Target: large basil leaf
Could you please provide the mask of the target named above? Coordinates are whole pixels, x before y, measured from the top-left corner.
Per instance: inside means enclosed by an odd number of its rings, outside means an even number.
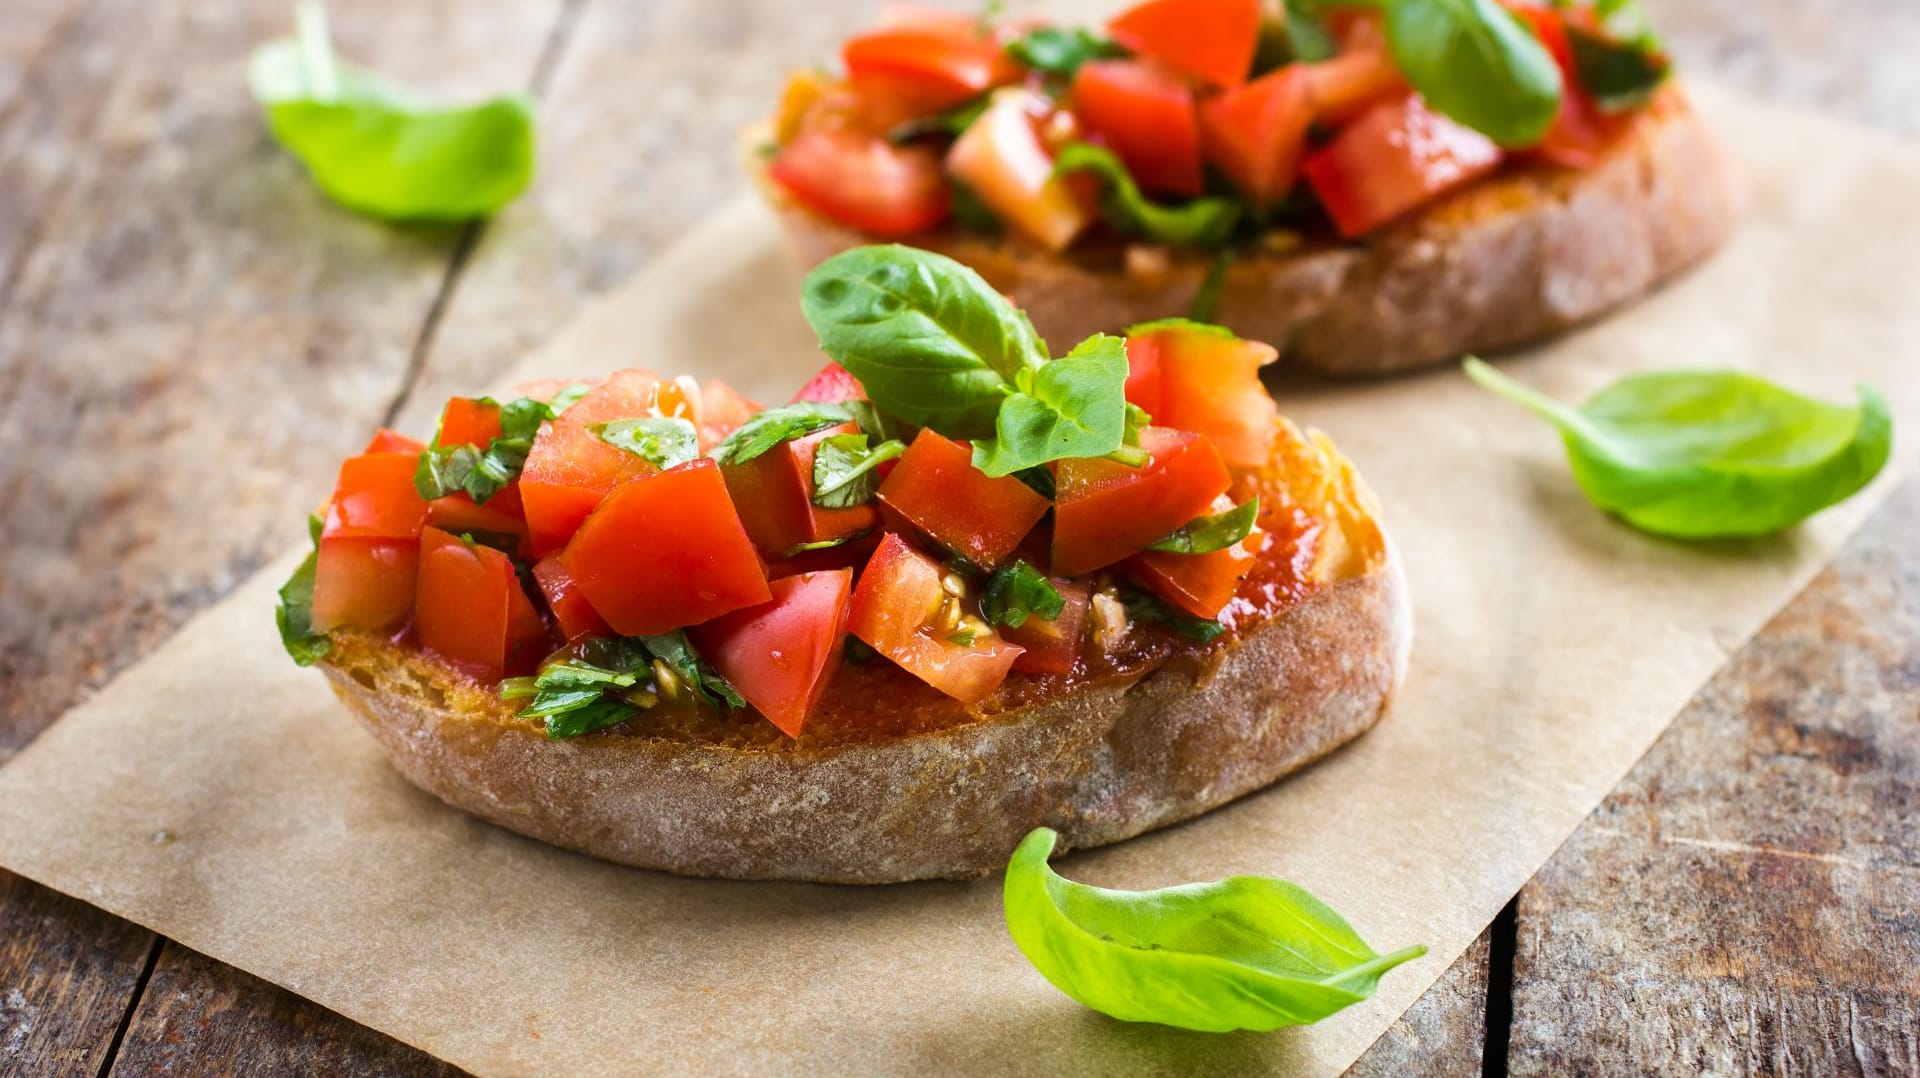
[[[530,100],[524,95],[508,95],[470,106],[434,106],[406,88],[339,60],[332,51],[322,7],[310,3],[299,8],[298,38],[272,41],[254,52],[248,74],[253,95],[264,109],[275,139],[304,164],[324,192],[347,208],[385,219],[459,220],[490,214],[519,195],[532,179],[535,155],[534,117]]]
[[[332,642],[327,635],[314,630],[312,624],[312,605],[317,565],[317,551],[322,522],[318,517],[311,517],[309,529],[313,548],[279,591],[275,617],[284,648],[300,667],[310,666],[329,652]]]
[[[1559,68],[1543,44],[1497,0],[1383,0],[1387,36],[1396,65],[1434,109],[1510,148],[1536,145],[1554,122],[1563,90]]]
[[[1113,1017],[1202,1031],[1265,1030],[1313,1023],[1371,995],[1384,972],[1426,953],[1418,944],[1381,956],[1338,914],[1299,886],[1274,878],[1244,877],[1137,892],[1111,890],[1065,881],[1046,863],[1058,836],[1041,827],[1028,835],[1012,856],[1004,881],[1004,908],[1009,931],[1021,951],[1052,984],[1082,1004]]]
[[[950,437],[965,439],[991,437],[1002,400],[1013,392],[1018,381],[1046,363],[1046,349],[1026,316],[970,269],[941,255],[898,245],[873,245],[841,252],[814,268],[803,285],[802,308],[824,351],[860,380],[872,401],[887,413],[913,425],[931,427]]]
[[[1777,532],[1858,492],[1880,472],[1891,453],[1892,423],[1884,397],[1870,386],[1860,385],[1858,405],[1834,405],[1806,398],[1753,375],[1734,371],[1678,371],[1635,375],[1617,382],[1577,408],[1552,400],[1470,357],[1465,371],[1479,385],[1536,413],[1560,429],[1577,483],[1594,503],[1646,531],[1681,538],[1747,537]]]
[[[1057,459],[1103,457],[1122,448],[1128,423],[1125,387],[1129,367],[1122,338],[1098,334],[1085,340],[1066,356],[1046,364],[1031,376],[1030,388],[1007,397],[1000,406],[994,438],[978,440],[973,444],[973,465],[988,476],[1001,477]]]
[[[1173,245],[1215,247],[1227,242],[1239,222],[1243,207],[1237,200],[1219,197],[1200,197],[1178,206],[1164,206],[1146,199],[1121,159],[1105,147],[1077,141],[1061,147],[1055,158],[1055,172],[1092,171],[1107,185],[1101,201],[1103,214],[1113,227],[1123,233]]]

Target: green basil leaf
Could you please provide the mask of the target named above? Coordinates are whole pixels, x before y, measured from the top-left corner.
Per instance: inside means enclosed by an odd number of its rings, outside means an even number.
[[[1055,158],[1055,172],[1092,171],[1106,183],[1106,191],[1101,200],[1103,214],[1116,231],[1174,245],[1212,247],[1226,243],[1240,219],[1243,206],[1236,200],[1219,197],[1199,197],[1175,208],[1148,201],[1119,157],[1105,147],[1077,141],[1061,147]]]
[[[1321,15],[1318,4],[1308,0],[1284,0],[1285,19],[1284,28],[1291,59],[1300,62],[1315,62],[1331,58],[1337,53],[1337,42]]]
[[[634,454],[664,470],[695,459],[700,455],[697,430],[691,421],[678,417],[645,417],[591,425],[588,430],[603,441]]]
[[[1214,319],[1223,290],[1227,273],[1235,257],[1235,252],[1230,248],[1223,248],[1211,264],[1189,307],[1188,319],[1201,323],[1211,323]]]
[[[661,677],[653,665],[662,662],[701,705],[717,708],[746,706],[734,688],[701,659],[680,631],[657,636],[592,638],[571,647],[567,657],[548,662],[534,679],[516,678],[500,682],[499,693],[505,699],[531,699],[517,716],[544,719],[546,736],[553,739],[575,737],[627,721],[658,702],[658,696],[648,686],[657,685]]]
[[[802,401],[761,411],[730,433],[711,453],[714,460],[723,465],[746,463],[782,443],[853,419],[853,412],[843,403]]]
[[[971,269],[941,255],[898,245],[873,245],[842,252],[815,267],[803,284],[802,308],[824,351],[856,377],[879,408],[915,426],[931,427],[949,437],[967,439],[990,436],[1001,402],[1020,378],[1046,363],[1046,349],[1027,317]]]
[[[557,416],[586,396],[595,387],[586,383],[572,383],[560,390],[546,403],[552,415]]]
[[[284,648],[298,666],[309,666],[325,656],[331,648],[331,640],[326,634],[317,632],[312,628],[312,605],[321,521],[317,516],[310,518],[310,533],[313,549],[279,590],[275,618]]]
[[[1138,447],[1141,430],[1152,424],[1152,418],[1145,410],[1129,401],[1126,406],[1125,429],[1123,439],[1123,445]]]
[[[332,51],[321,6],[312,3],[299,8],[298,37],[271,42],[254,51],[248,81],[277,141],[304,164],[321,190],[349,209],[384,219],[461,220],[490,214],[518,196],[532,180],[535,157],[534,115],[530,99],[517,93],[457,108],[430,104],[410,90],[337,59]]]
[[[961,647],[972,647],[976,638],[975,630],[968,628],[962,628],[949,633],[946,638],[948,642]]]
[[[682,631],[677,630],[671,633],[638,638],[655,657],[669,665],[701,702],[714,708],[742,708],[747,704],[734,687],[700,658]]]
[[[1556,118],[1563,89],[1559,68],[1543,44],[1497,0],[1388,0],[1383,4],[1387,39],[1397,67],[1435,110],[1507,147],[1532,147],[1542,139]]]
[[[1280,879],[1246,876],[1146,891],[1111,890],[1072,882],[1057,875],[1047,863],[1058,835],[1044,826],[1031,832],[1013,854],[1005,874],[1003,900],[1008,929],[1017,946],[1048,981],[1083,1005],[1115,1018],[1210,1032],[1244,1029],[1263,1031],[1316,1022],[1371,996],[1384,972],[1426,953],[1419,944],[1384,955],[1375,952],[1340,915],[1299,886]]]
[[[1124,331],[1126,336],[1131,337],[1163,330],[1175,329],[1196,332],[1225,339],[1235,339],[1235,334],[1226,327],[1189,318],[1172,317],[1133,324]]]
[[[1632,110],[1645,104],[1669,74],[1670,66],[1665,57],[1638,44],[1618,42],[1587,32],[1570,23],[1566,28],[1576,79],[1603,112],[1611,114]]]
[[[555,713],[542,715],[531,710],[519,713],[524,717],[545,717],[545,735],[552,740],[559,740],[580,736],[620,724],[640,714],[641,709],[618,698],[596,696],[582,704]]]
[[[956,224],[967,231],[990,235],[1000,234],[1005,229],[1003,223],[991,208],[967,185],[949,176],[947,180],[949,187],[952,213]]]
[[[1031,376],[1031,389],[1006,397],[999,410],[994,437],[973,442],[973,465],[988,476],[1001,477],[1055,460],[1106,456],[1123,447],[1128,417],[1124,388],[1129,369],[1123,339],[1107,335],[1097,335],[1082,342],[1066,356],[1046,364]]]
[[[505,486],[518,478],[541,424],[555,415],[550,405],[530,398],[519,398],[501,407],[502,434],[484,448],[470,445],[442,446],[437,438],[421,455],[414,480],[417,493],[429,500],[465,491],[476,504],[483,504]]]
[[[1560,429],[1576,481],[1592,502],[1645,532],[1687,539],[1750,537],[1778,532],[1860,491],[1882,470],[1891,453],[1892,421],[1885,398],[1870,385],[1859,386],[1857,406],[1829,404],[1804,397],[1753,375],[1732,371],[1677,371],[1634,375],[1613,384],[1577,409],[1543,396],[1471,357],[1464,364],[1468,375],[1483,387],[1536,413]]]
[[[1132,588],[1119,590],[1119,597],[1130,618],[1142,622],[1166,625],[1181,636],[1202,644],[1208,643],[1225,633],[1225,627],[1218,620],[1200,618],[1173,607],[1152,593]]]
[[[1083,64],[1092,60],[1125,57],[1128,51],[1111,41],[1083,28],[1042,27],[1031,30],[1007,44],[1006,51],[1022,66],[1055,77],[1063,82],[1071,81]]]
[[[1603,31],[1615,41],[1628,42],[1648,51],[1661,51],[1662,46],[1651,20],[1638,0],[1599,0],[1594,6],[1594,12]]]
[[[798,544],[787,549],[784,554],[784,558],[791,559],[802,554],[835,548],[865,537],[870,534],[871,528],[829,539]]]
[[[833,509],[851,508],[871,501],[881,482],[876,470],[879,465],[900,456],[906,449],[904,442],[890,440],[869,448],[867,433],[856,433],[827,437],[817,444],[813,467],[814,490],[811,499],[815,506]]]
[[[1205,554],[1229,548],[1243,542],[1252,531],[1258,519],[1259,499],[1254,497],[1228,511],[1195,519],[1169,535],[1148,545],[1147,550],[1181,554]]]
[[[984,93],[936,114],[909,120],[896,125],[886,132],[888,142],[898,145],[931,135],[957,135],[968,127],[986,110],[990,95]]]
[[[1036,616],[1046,621],[1054,621],[1064,611],[1065,599],[1049,578],[1024,560],[1017,560],[1011,565],[997,571],[989,578],[981,598],[981,615],[989,623],[1018,629],[1029,617]]]
[[[1020,470],[1013,473],[1014,477],[1047,500],[1052,501],[1056,494],[1056,486],[1053,473],[1044,467],[1037,466]],[[1130,409],[1128,413],[1129,433],[1138,436],[1132,425],[1135,409]],[[1144,410],[1138,413],[1144,415]]]

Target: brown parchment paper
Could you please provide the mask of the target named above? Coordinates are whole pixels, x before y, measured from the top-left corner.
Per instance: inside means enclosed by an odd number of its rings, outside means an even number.
[[[1430,955],[1387,976],[1376,998],[1310,1030],[1213,1037],[1108,1021],[1063,998],[1030,969],[1003,931],[997,880],[864,889],[686,880],[598,863],[475,822],[407,786],[311,671],[296,670],[281,653],[271,623],[272,593],[290,560],[263,573],[55,726],[0,772],[0,863],[133,920],[479,1073],[778,1072],[1104,1073],[1134,1068],[1334,1072],[1351,1061],[1440,974],[1635,760],[1707,676],[1823,563],[1892,481],[1780,538],[1694,547],[1638,535],[1592,510],[1573,487],[1548,429],[1448,370],[1389,382],[1287,391],[1285,410],[1332,433],[1376,488],[1405,559],[1418,609],[1412,668],[1394,712],[1374,733],[1301,776],[1189,825],[1063,862],[1069,876],[1131,888],[1250,872],[1289,876],[1324,897],[1382,950],[1423,940]],[[1909,437],[1920,419],[1919,152],[1817,118],[1700,90],[1753,178],[1752,214],[1733,246],[1701,271],[1606,323],[1510,363],[1510,371],[1559,395],[1580,396],[1631,370],[1680,364],[1748,366],[1835,399],[1866,378],[1888,391]],[[745,200],[710,221],[515,374],[592,373],[629,364],[723,376],[762,399],[779,399],[819,362],[796,308],[796,283],[766,214]]]

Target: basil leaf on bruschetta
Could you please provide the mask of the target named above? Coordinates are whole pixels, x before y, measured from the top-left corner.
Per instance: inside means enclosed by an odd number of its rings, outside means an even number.
[[[1382,0],[1387,40],[1398,68],[1434,109],[1510,148],[1537,144],[1555,121],[1564,90],[1561,72],[1552,55],[1516,16],[1496,0]]]
[[[1781,531],[1861,490],[1882,470],[1891,453],[1892,421],[1885,398],[1870,385],[1859,385],[1857,405],[1830,404],[1802,396],[1759,377],[1739,371],[1675,371],[1638,374],[1617,382],[1578,407],[1569,406],[1522,385],[1471,356],[1465,363],[1466,374],[1484,388],[1535,413],[1560,429],[1577,484],[1595,504],[1650,533],[1688,539],[1753,537]]]
[[[1567,35],[1573,65],[1583,86],[1603,114],[1617,114],[1641,107],[1649,101],[1670,73],[1670,65],[1665,56],[1646,44],[1636,41],[1619,41],[1570,25]]]
[[[790,404],[762,411],[752,416],[726,436],[710,455],[721,465],[737,465],[751,461],[786,441],[852,420],[853,414],[846,404],[834,402],[797,401]]]
[[[635,418],[590,425],[589,430],[603,441],[632,453],[664,470],[692,460],[700,455],[698,433],[693,423],[681,416]]]
[[[981,597],[981,615],[988,623],[1018,629],[1032,616],[1045,621],[1055,621],[1065,609],[1066,601],[1061,592],[1045,574],[1024,560],[1016,560],[1013,564],[995,572],[989,579]]]
[[[1008,930],[1019,949],[1045,978],[1076,1001],[1111,1017],[1206,1032],[1261,1031],[1314,1023],[1371,996],[1384,973],[1427,952],[1420,944],[1380,955],[1339,914],[1299,886],[1283,880],[1249,876],[1142,891],[1111,890],[1065,880],[1047,864],[1058,835],[1043,826],[1032,831],[1014,852],[1005,873],[1003,903]]]
[[[890,440],[869,447],[869,434],[862,432],[831,436],[816,445],[813,469],[814,490],[811,499],[814,505],[824,508],[848,508],[870,502],[881,483],[880,466],[902,455],[907,447],[899,440]]]
[[[265,111],[274,138],[305,165],[316,184],[336,202],[361,213],[390,220],[461,220],[490,214],[522,193],[533,177],[535,142],[533,104],[524,94],[510,94],[467,106],[438,106],[425,101],[413,91],[339,60],[332,50],[323,6],[315,2],[299,6],[296,37],[268,43],[254,52],[248,73],[252,94]]]
[[[309,666],[326,655],[331,645],[330,637],[313,629],[312,610],[317,567],[318,547],[323,521],[317,516],[310,518],[309,530],[314,547],[277,593],[276,622],[284,648],[299,666]]]
[[[1084,340],[1065,356],[1045,364],[1033,373],[1025,389],[1007,396],[999,408],[993,438],[974,442],[973,465],[989,477],[1001,477],[1059,459],[1103,457],[1124,451],[1128,416],[1125,389],[1129,369],[1124,341],[1116,336],[1101,335]],[[1145,462],[1145,455],[1135,450],[1125,455],[1135,463]]]
[[[1106,187],[1101,205],[1108,222],[1121,233],[1163,243],[1201,247],[1216,247],[1228,241],[1243,213],[1239,202],[1223,197],[1199,197],[1178,205],[1162,205],[1147,199],[1122,160],[1109,149],[1084,142],[1074,142],[1061,147],[1055,158],[1055,173],[1093,172]]]
[[[1149,544],[1146,549],[1159,552],[1179,554],[1204,554],[1222,550],[1243,542],[1254,529],[1259,515],[1259,498],[1255,497],[1228,510],[1195,519],[1164,538]]]

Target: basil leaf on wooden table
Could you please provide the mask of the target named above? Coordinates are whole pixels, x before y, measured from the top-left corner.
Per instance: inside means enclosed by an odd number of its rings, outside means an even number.
[[[1383,0],[1386,35],[1396,66],[1435,110],[1509,148],[1536,145],[1555,121],[1563,91],[1560,70],[1545,46],[1497,0]]]
[[[1214,247],[1226,243],[1241,218],[1241,206],[1236,200],[1217,197],[1199,197],[1178,206],[1164,206],[1146,199],[1121,159],[1107,148],[1077,141],[1061,147],[1055,158],[1055,172],[1092,171],[1107,185],[1101,200],[1102,212],[1118,231],[1171,245]]]
[[[643,417],[592,425],[589,429],[599,439],[642,458],[664,470],[692,460],[699,456],[698,434],[693,422],[681,417]]]
[[[1467,359],[1464,370],[1479,385],[1534,412],[1559,428],[1577,483],[1594,503],[1646,532],[1695,539],[1751,537],[1780,531],[1864,488],[1881,470],[1891,453],[1892,421],[1884,397],[1870,385],[1860,385],[1858,405],[1834,405],[1804,397],[1753,375],[1735,371],[1675,371],[1635,375],[1615,383],[1576,409],[1523,386],[1475,358]]]
[[[987,476],[1000,477],[1058,459],[1103,457],[1123,450],[1128,414],[1124,392],[1129,367],[1122,338],[1098,334],[1082,342],[1066,356],[1045,364],[1024,381],[1023,389],[1001,402],[993,438],[974,441],[972,463]],[[1145,463],[1145,454],[1136,451],[1137,464]]]
[[[1243,877],[1143,891],[1117,891],[1075,883],[1054,874],[1047,861],[1058,837],[1051,829],[1031,831],[1012,856],[1004,881],[1004,908],[1009,931],[1021,951],[1052,984],[1077,1001],[1110,1017],[1208,1032],[1273,1029],[1314,1023],[1371,996],[1383,973],[1426,952],[1418,944],[1382,956],[1373,950],[1341,916],[1296,884],[1266,877]]]
[[[880,409],[914,426],[931,427],[950,438],[990,438],[1002,400],[1013,392],[1022,372],[1032,372],[1047,361],[1046,349],[1027,317],[972,270],[940,255],[898,245],[874,245],[847,250],[824,261],[809,274],[803,286],[802,308],[824,351],[856,377]]]
[[[1259,512],[1259,499],[1255,497],[1227,511],[1195,519],[1169,535],[1148,545],[1147,550],[1180,554],[1205,554],[1229,548],[1245,540],[1257,523]]]
[[[312,605],[317,565],[318,542],[323,524],[320,517],[310,517],[310,532],[313,548],[279,591],[275,619],[285,649],[299,666],[309,666],[327,654],[331,646],[331,640],[326,634],[317,632],[312,628]]]
[[[256,50],[250,62],[249,83],[277,141],[304,164],[319,187],[331,198],[350,209],[384,219],[462,220],[490,214],[519,195],[532,180],[535,152],[534,116],[530,100],[519,93],[468,106],[435,106],[407,88],[339,60],[332,51],[323,8],[310,4],[299,7],[297,38],[273,41]]]
[[[824,508],[850,508],[870,502],[880,485],[879,465],[900,456],[906,449],[904,442],[891,440],[869,447],[867,433],[852,433],[825,438],[816,447],[813,469],[814,491],[811,500],[817,506]]]

